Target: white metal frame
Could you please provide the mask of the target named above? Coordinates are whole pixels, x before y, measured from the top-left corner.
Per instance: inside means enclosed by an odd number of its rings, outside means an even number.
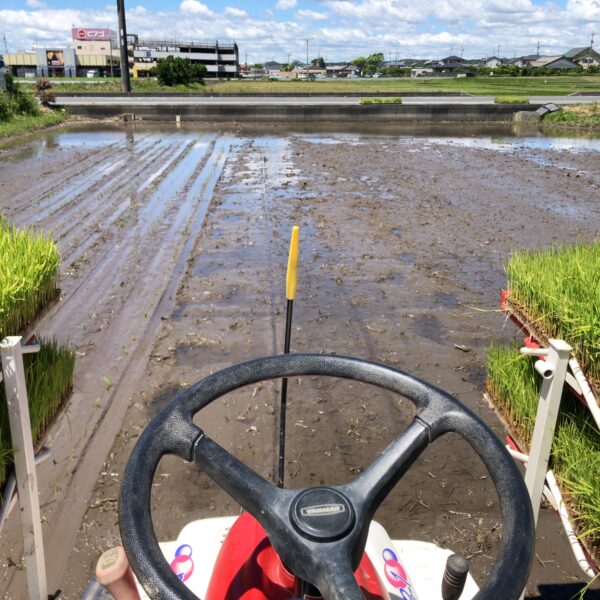
[[[536,525],[546,476],[548,469],[549,458],[569,361],[572,349],[567,343],[562,340],[550,339],[546,360],[538,359],[535,364],[535,368],[542,375],[543,380],[532,439],[531,446],[525,478],[525,482],[530,495]]]
[[[14,460],[24,545],[24,556],[30,600],[47,600],[48,595],[41,519],[32,435],[23,361],[23,355],[40,351],[40,345],[22,345],[20,336],[9,336],[0,342],[0,352],[14,456]]]
[[[529,457],[511,450],[511,454],[518,460],[526,464],[525,483],[531,498],[535,524],[537,523],[542,495],[546,496],[550,502],[558,511],[578,563],[588,577],[593,577],[593,571],[586,561],[578,540],[569,522],[564,504],[552,472],[547,470],[564,386],[568,379],[574,379],[568,372],[568,366],[576,359],[571,358],[572,348],[562,340],[550,339],[548,348],[531,349],[522,347],[521,353],[540,357],[535,364],[535,369],[543,378]],[[588,399],[587,403],[595,416]],[[547,480],[549,486],[544,486]],[[573,369],[576,376],[578,371]],[[523,592],[521,600],[525,597]]]

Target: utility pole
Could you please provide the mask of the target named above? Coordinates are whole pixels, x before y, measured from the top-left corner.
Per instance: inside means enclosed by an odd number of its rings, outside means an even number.
[[[306,72],[308,72],[309,58],[309,44],[310,38],[308,37],[302,39],[306,42]]]
[[[113,63],[113,51],[112,40],[112,36],[109,36],[110,57],[110,68],[111,80],[114,76]]]
[[[131,93],[131,85],[129,73],[129,68],[128,51],[126,25],[124,0],[117,0],[118,22],[119,30],[120,62],[122,86],[122,91],[125,93]]]
[[[537,46],[537,55],[539,58],[540,54],[540,42],[538,39]]]
[[[591,34],[591,40],[589,48],[588,46],[587,59],[587,67],[589,68],[591,60],[591,52],[593,48],[594,38],[597,34],[593,32]]]
[[[3,33],[3,37],[5,49],[5,53],[8,54],[8,50],[6,36],[4,31]],[[592,34],[592,44],[593,42],[593,35],[595,34]]]

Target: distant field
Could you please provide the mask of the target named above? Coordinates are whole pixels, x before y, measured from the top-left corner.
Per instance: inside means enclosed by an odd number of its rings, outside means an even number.
[[[566,95],[579,91],[597,91],[600,95],[600,75],[592,76],[500,77],[452,78],[393,78],[348,80],[344,79],[334,79],[311,81],[289,81],[237,80],[217,82],[208,82],[204,85],[168,87],[159,85],[152,79],[132,79],[132,88],[134,92],[248,93],[311,93],[320,94],[333,92],[344,93],[354,92],[367,95],[380,92],[399,94],[406,92],[420,92],[425,94],[433,92],[461,92],[476,95],[511,96],[550,95]],[[67,80],[55,79],[56,91],[83,91],[91,93],[105,91],[121,92],[121,83],[119,79],[87,79]]]

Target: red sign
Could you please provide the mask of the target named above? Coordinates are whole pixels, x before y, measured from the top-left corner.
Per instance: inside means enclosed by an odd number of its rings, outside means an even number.
[[[72,28],[72,39],[75,41],[79,40],[80,41],[100,41],[107,40],[114,36],[114,32],[110,29],[104,28],[93,29],[89,28]]]

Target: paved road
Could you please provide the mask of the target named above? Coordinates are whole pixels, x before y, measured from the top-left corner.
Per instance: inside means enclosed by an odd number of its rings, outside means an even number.
[[[102,105],[220,105],[355,105],[360,103],[360,98],[356,97],[323,96],[305,97],[260,97],[256,96],[234,97],[205,97],[197,96],[179,97],[151,96],[92,96],[68,97],[57,94],[55,103],[66,106]],[[403,97],[402,102],[407,105],[424,104],[450,104],[469,105],[494,104],[494,96],[451,97],[429,96],[420,96],[418,97]],[[530,103],[543,105],[548,103],[563,104],[575,104],[600,102],[600,94],[596,96],[529,96]]]

